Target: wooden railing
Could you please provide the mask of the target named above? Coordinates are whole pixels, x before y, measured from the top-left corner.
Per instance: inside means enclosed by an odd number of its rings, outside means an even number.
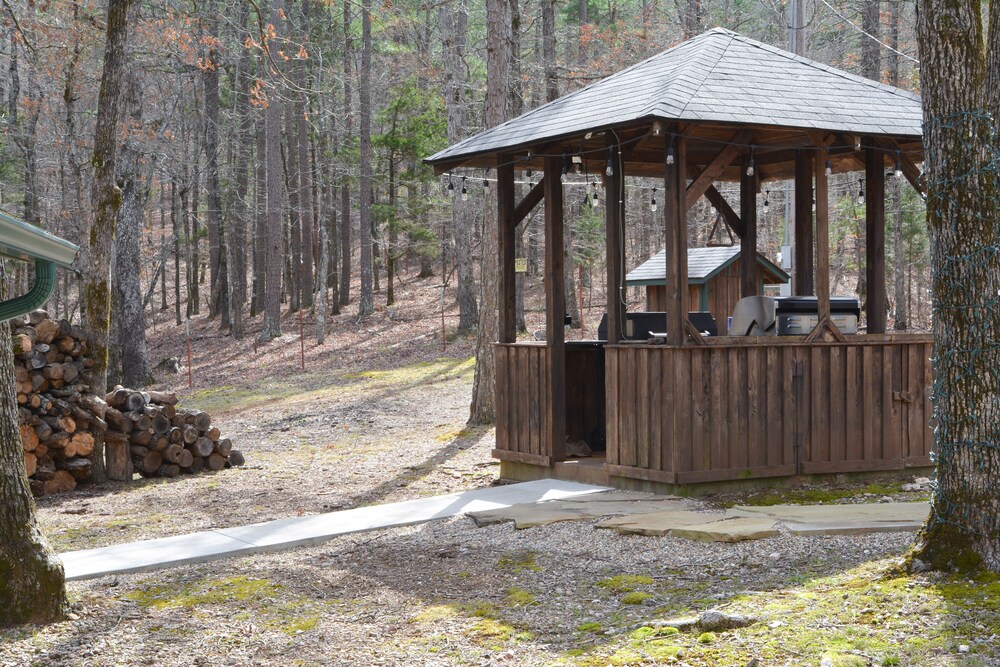
[[[549,467],[553,463],[551,443],[544,442],[545,412],[549,404],[548,377],[545,371],[551,349],[543,344],[498,344],[494,346],[496,434],[497,447],[493,451],[493,456],[505,460]]]
[[[706,346],[681,347],[622,345],[607,347],[607,467],[611,475],[681,484],[802,474],[877,471],[929,465],[932,441],[930,400],[932,340],[928,335],[851,336],[846,343],[808,343],[796,338],[718,338]]]

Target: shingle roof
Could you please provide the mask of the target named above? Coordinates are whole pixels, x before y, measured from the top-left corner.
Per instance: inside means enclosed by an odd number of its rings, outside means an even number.
[[[646,118],[689,121],[702,121],[824,130],[854,134],[918,137],[923,133],[920,97],[912,93],[857,76],[718,27],[664,52],[452,146],[426,159],[431,163],[529,145],[542,140],[567,136]]]
[[[688,248],[688,283],[700,283],[705,282],[739,257],[741,245],[697,248]],[[648,260],[628,273],[625,280],[626,286],[656,285],[665,283],[665,250],[662,250]],[[759,264],[781,282],[786,282],[790,279],[788,275],[758,252],[757,259]]]

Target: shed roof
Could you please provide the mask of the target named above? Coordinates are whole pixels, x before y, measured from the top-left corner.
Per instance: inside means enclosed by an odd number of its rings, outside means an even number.
[[[688,283],[698,284],[705,283],[739,258],[741,245],[688,248]],[[665,251],[662,250],[645,262],[628,273],[626,279],[626,286],[665,285]],[[772,282],[785,283],[791,279],[787,274],[761,254],[757,252],[757,260],[762,269],[773,278]]]
[[[715,28],[635,65],[438,152],[426,161],[433,163],[530,146],[535,143],[645,119],[726,123],[913,138],[922,135],[922,110],[918,95],[825,65],[721,28]]]

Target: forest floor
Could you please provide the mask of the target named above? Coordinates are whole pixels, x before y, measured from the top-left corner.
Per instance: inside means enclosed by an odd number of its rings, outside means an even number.
[[[0,665],[456,665],[561,665],[585,667],[668,664],[703,666],[1000,665],[1000,580],[903,573],[898,566],[914,535],[901,533],[827,537],[779,537],[736,544],[699,543],[668,537],[623,536],[583,520],[522,530],[503,524],[479,528],[466,516],[419,525],[345,536],[314,547],[68,584],[75,611],[62,623],[0,631]],[[39,501],[40,524],[60,552],[484,487],[497,483],[498,467],[491,457],[493,430],[466,427],[474,369],[472,338],[452,336],[443,350],[436,280],[408,280],[399,296],[405,306],[382,308],[362,324],[350,312],[332,319],[326,345],[306,340],[304,372],[295,318],[285,319],[286,336],[255,349],[253,326],[246,339],[235,342],[202,317],[192,320],[193,388],[184,374],[159,378],[159,386],[179,392],[182,405],[202,408],[246,456],[247,466],[208,474],[89,487]],[[780,493],[709,498],[700,502],[854,502],[919,498],[889,482],[872,485],[835,484]],[[757,621],[741,629],[708,633],[678,632],[660,622],[714,608],[751,616]],[[183,331],[161,317],[153,334],[152,359],[184,355]]]

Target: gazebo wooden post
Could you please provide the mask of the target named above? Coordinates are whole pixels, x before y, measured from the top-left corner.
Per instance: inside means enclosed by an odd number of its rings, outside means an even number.
[[[807,296],[814,294],[813,275],[813,244],[812,201],[813,196],[811,154],[800,150],[795,152],[794,209],[794,242],[793,293],[798,296]]]
[[[545,157],[544,162],[545,241],[546,342],[548,363],[546,369],[548,393],[545,411],[544,433],[548,450],[555,461],[565,459],[566,438],[565,340],[564,336],[565,304],[563,195],[561,177],[563,162],[560,157]]]
[[[814,170],[815,178],[816,221],[815,233],[816,239],[816,271],[815,284],[818,303],[818,322],[829,321],[830,315],[830,283],[829,260],[829,214],[828,181],[826,170],[826,165],[828,154],[826,148],[819,148],[815,154]]]
[[[671,345],[684,345],[686,340],[684,325],[688,316],[687,298],[688,294],[687,275],[687,239],[686,144],[683,135],[667,135],[667,155],[673,146],[674,164],[665,164],[664,181],[665,267],[665,303],[667,342]]]
[[[885,334],[886,319],[885,246],[885,165],[882,151],[871,147],[866,149],[865,163],[866,169],[865,195],[866,207],[866,263],[867,305],[866,309],[867,333]]]
[[[515,244],[515,190],[513,160],[502,154],[498,157],[497,172],[498,220],[499,274],[499,297],[498,301],[499,315],[499,343],[516,343],[516,305]]]
[[[740,256],[741,261],[740,272],[740,296],[744,297],[757,295],[760,290],[760,273],[757,261],[757,194],[758,178],[757,174],[747,175],[747,162],[741,166],[740,199],[740,216],[743,228]]]
[[[606,197],[606,232],[607,284],[607,314],[608,318],[607,337],[607,344],[616,344],[621,340],[625,309],[622,302],[624,285],[623,246],[623,199],[622,195],[624,176],[621,169],[616,169],[613,175],[604,177]],[[607,132],[607,144],[610,152],[618,148],[612,134]]]

